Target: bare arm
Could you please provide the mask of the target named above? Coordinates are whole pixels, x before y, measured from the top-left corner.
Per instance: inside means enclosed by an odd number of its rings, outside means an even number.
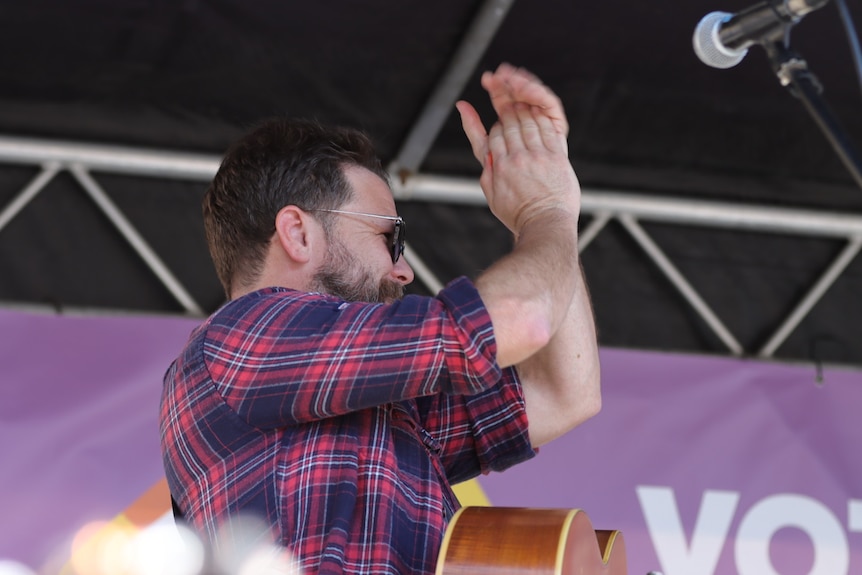
[[[515,248],[478,279],[477,286],[492,318],[498,345],[498,361],[502,366],[516,364],[523,381],[532,445],[544,444],[595,414],[600,407],[599,363],[592,311],[577,252],[577,224],[580,207],[580,189],[568,158],[565,138],[568,128],[560,100],[531,74],[504,64],[496,72],[483,75],[482,82],[500,119],[487,135],[473,107],[459,102],[463,125],[476,157],[484,165],[480,182],[494,214],[516,234]]]
[[[577,260],[570,257],[571,246],[576,245],[580,192],[579,184],[568,160],[565,139],[557,130],[551,118],[527,102],[507,101],[498,110],[499,120],[487,134],[474,108],[465,102],[458,103],[463,124],[476,156],[484,164],[480,182],[493,214],[515,234],[516,242],[512,252],[499,260],[477,279],[477,287],[493,321],[498,350],[497,359],[501,366],[517,364],[547,345],[562,323],[573,297],[577,280]],[[508,85],[500,80],[501,91],[509,90]],[[508,68],[503,76],[512,74]]]
[[[586,284],[583,275],[579,270],[575,293],[562,325],[546,346],[517,366],[523,385],[532,446],[537,447],[558,437],[598,413],[601,407],[600,366],[593,313]]]

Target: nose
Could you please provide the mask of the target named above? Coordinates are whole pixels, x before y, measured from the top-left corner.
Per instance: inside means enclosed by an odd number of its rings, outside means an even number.
[[[414,279],[414,272],[406,259],[405,254],[403,254],[394,265],[392,269],[392,275],[394,279],[402,285],[410,284]]]

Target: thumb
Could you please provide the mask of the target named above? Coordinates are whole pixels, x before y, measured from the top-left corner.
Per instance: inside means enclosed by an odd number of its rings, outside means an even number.
[[[456,102],[456,107],[460,115],[462,127],[471,145],[474,156],[484,168],[488,155],[487,132],[477,112],[473,106],[464,100]]]

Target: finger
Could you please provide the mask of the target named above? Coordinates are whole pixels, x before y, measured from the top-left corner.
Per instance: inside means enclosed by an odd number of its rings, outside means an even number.
[[[499,115],[502,109],[512,104],[516,101],[512,98],[512,94],[505,80],[505,76],[500,74],[498,70],[494,72],[485,72],[482,77],[481,83],[483,87],[488,93],[495,112]]]
[[[519,69],[505,62],[499,65],[497,69],[492,72],[488,71],[484,72],[481,78],[482,86],[489,91],[503,91],[507,90],[506,83],[508,78],[518,73]],[[526,70],[520,69],[523,74],[530,75]],[[538,82],[538,77],[532,76]]]
[[[455,106],[460,115],[463,129],[471,146],[474,155],[479,162],[484,166],[486,161],[488,150],[488,135],[478,113],[472,105],[465,101],[458,101]]]
[[[533,108],[523,103],[518,103],[513,106],[519,120],[521,137],[526,148],[533,150],[546,149],[546,147],[543,136],[540,132],[540,127],[535,118]]]
[[[521,69],[506,77],[506,83],[512,100],[529,104],[542,110],[552,121],[559,132],[567,136],[569,128],[562,102],[558,96],[534,76],[526,71]]]
[[[498,113],[502,107],[518,102],[522,102],[540,108],[552,119],[557,130],[564,135],[568,134],[569,127],[561,100],[533,74],[522,68],[518,68],[504,63],[500,65],[495,72],[486,72],[482,77],[482,85],[488,92],[493,106]]]
[[[531,106],[530,111],[537,126],[538,130],[538,134],[542,141],[542,145],[547,149],[556,153],[563,153],[567,154],[567,144],[565,136],[559,133],[550,118],[542,110]]]
[[[495,111],[499,114],[504,107],[515,103],[511,90],[506,79],[514,72],[515,68],[503,62],[494,72],[486,72],[482,75],[481,82],[482,86],[488,93]]]
[[[540,78],[525,68],[512,65],[504,62],[499,65],[496,71],[497,75],[507,81],[512,78],[520,78],[527,81],[542,84]]]
[[[502,132],[505,139],[506,146],[508,154],[518,150],[522,150],[526,148],[526,144],[524,138],[522,121],[515,106],[510,105],[505,107],[500,111],[499,118],[499,123],[502,128]]]
[[[492,165],[495,160],[505,156],[508,152],[508,147],[502,124],[498,122],[493,125],[488,136],[488,152],[490,156],[489,160]],[[487,161],[486,163],[482,165],[487,165]]]

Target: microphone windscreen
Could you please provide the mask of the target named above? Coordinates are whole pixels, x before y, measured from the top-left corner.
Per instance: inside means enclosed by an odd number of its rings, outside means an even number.
[[[723,69],[732,67],[740,63],[747,53],[749,49],[730,49],[723,44],[719,35],[722,24],[730,20],[732,14],[724,12],[712,12],[703,17],[695,28],[692,41],[695,53],[702,62],[711,67]]]

